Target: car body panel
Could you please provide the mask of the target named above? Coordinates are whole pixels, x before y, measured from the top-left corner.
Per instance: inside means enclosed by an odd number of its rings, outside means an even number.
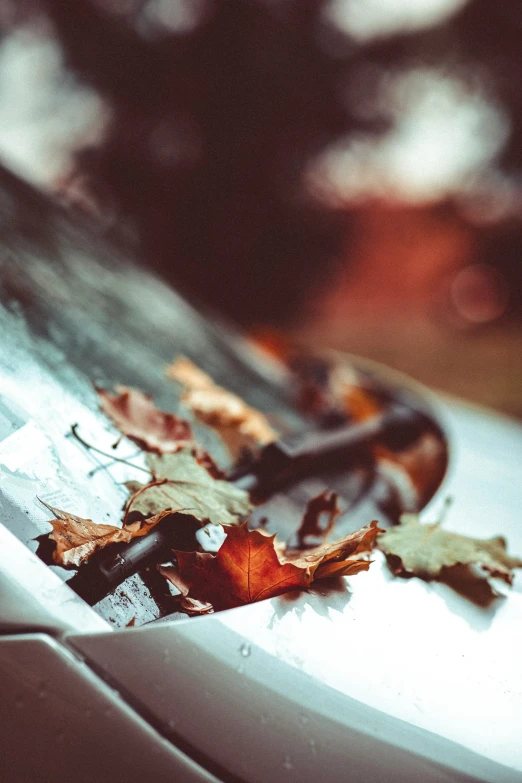
[[[409,756],[413,750],[451,766],[456,781],[464,770],[476,780],[522,780],[522,673],[518,662],[522,645],[522,581],[519,574],[512,589],[488,607],[479,607],[444,584],[392,577],[381,554],[376,552],[369,572],[345,579],[346,588],[321,586],[307,594],[285,596],[205,618],[136,630],[133,636],[126,633],[74,636],[73,643],[92,661],[163,722],[174,721],[182,737],[248,780],[271,780],[275,769],[289,757],[299,780],[313,780],[322,768],[327,780],[346,779],[330,742],[342,725],[351,727],[344,743],[354,741],[362,755],[360,759],[351,744],[345,744],[342,758],[357,759],[371,779],[385,766],[390,780],[439,779],[440,770],[420,773]],[[512,512],[522,501],[522,482],[515,480],[522,453],[522,426],[503,417],[453,401],[441,404],[451,443],[457,448],[443,490],[455,497],[444,523],[447,529],[487,538],[502,530],[512,550],[522,552],[522,528]],[[258,732],[271,737],[262,746],[269,759],[258,758],[256,749],[240,750]],[[380,743],[404,741],[406,756],[395,771],[391,752]],[[222,740],[222,732],[241,726],[239,750],[232,750]],[[422,515],[434,521],[443,508],[443,494]],[[373,735],[373,751],[357,736],[359,730]],[[134,676],[139,661],[147,661],[141,679]],[[193,681],[198,681],[197,694],[190,695]],[[305,738],[314,740],[312,754]],[[496,514],[495,493],[501,491]],[[509,458],[504,474],[499,467]],[[499,770],[487,760],[504,765]],[[335,731],[328,721],[337,721]]]
[[[134,780],[151,780],[167,783],[177,780],[189,783],[218,783],[217,779],[161,736],[77,656],[45,633],[0,637],[0,681],[2,685],[2,697],[0,701],[0,723],[2,727],[1,780],[11,783],[53,783],[57,781],[129,783]]]

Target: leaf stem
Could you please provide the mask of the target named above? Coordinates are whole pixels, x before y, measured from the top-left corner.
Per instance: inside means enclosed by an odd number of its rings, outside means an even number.
[[[127,504],[123,520],[122,525],[125,526],[132,506],[136,498],[142,493],[152,487],[161,485],[168,482],[167,478],[160,480],[155,480],[143,486],[132,495]]]
[[[127,465],[137,470],[140,470],[150,475],[150,471],[147,469],[137,465],[124,458],[114,456],[114,455],[106,452],[91,444],[90,444],[81,437],[78,432],[78,424],[73,424],[71,427],[71,432],[75,439],[89,451],[93,451],[109,459],[114,462],[119,462]]]

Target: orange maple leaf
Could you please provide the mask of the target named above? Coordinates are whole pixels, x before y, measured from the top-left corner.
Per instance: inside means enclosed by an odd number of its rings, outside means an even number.
[[[279,553],[274,544],[275,536],[269,536],[258,530],[249,530],[246,522],[238,527],[224,526],[227,537],[216,555],[207,553],[176,551],[177,568],[159,569],[180,591],[182,595],[212,605],[215,610],[227,609],[277,596],[292,590],[305,589],[316,579],[334,575],[345,575],[368,569],[370,562],[360,557],[361,553],[371,549],[379,529],[375,521],[338,542],[323,545],[305,553],[297,553],[287,556],[285,552]]]

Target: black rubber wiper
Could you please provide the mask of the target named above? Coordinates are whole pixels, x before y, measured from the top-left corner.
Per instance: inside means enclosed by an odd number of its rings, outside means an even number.
[[[389,446],[392,450],[399,451],[406,448],[417,439],[431,422],[424,413],[397,403],[382,413],[374,416],[361,423],[347,424],[332,430],[312,431],[274,441],[264,448],[255,462],[232,471],[228,478],[237,485],[250,492],[256,500],[260,501],[274,492],[305,477],[330,470],[339,471],[357,462],[362,455],[367,456],[369,448],[378,443]]]

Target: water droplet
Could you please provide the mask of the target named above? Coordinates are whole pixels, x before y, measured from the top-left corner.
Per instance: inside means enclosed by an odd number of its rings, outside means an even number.
[[[307,556],[303,559],[308,562],[312,562],[316,560],[316,557],[312,556]]]
[[[43,684],[39,686],[38,695],[39,699],[43,699],[42,700],[46,698],[47,692],[46,686],[47,685]]]
[[[168,721],[168,725],[170,729],[175,729],[177,724],[175,719],[171,718]]]
[[[293,765],[290,756],[286,755],[283,763],[283,767],[287,770],[289,770],[293,769]]]
[[[315,756],[317,753],[316,743],[315,739],[311,738],[309,741],[309,747],[312,754],[313,755]]]
[[[309,717],[304,713],[300,715],[299,720],[301,724],[301,725],[306,726],[309,722]]]
[[[242,657],[246,658],[250,656],[251,654],[251,648],[250,644],[246,643],[242,643],[240,647],[239,648],[239,653],[240,653]]]
[[[268,723],[268,718],[266,715],[262,714],[260,717],[260,723],[264,725]]]
[[[244,667],[243,665],[239,665],[236,670],[238,674],[243,674],[244,672]]]

